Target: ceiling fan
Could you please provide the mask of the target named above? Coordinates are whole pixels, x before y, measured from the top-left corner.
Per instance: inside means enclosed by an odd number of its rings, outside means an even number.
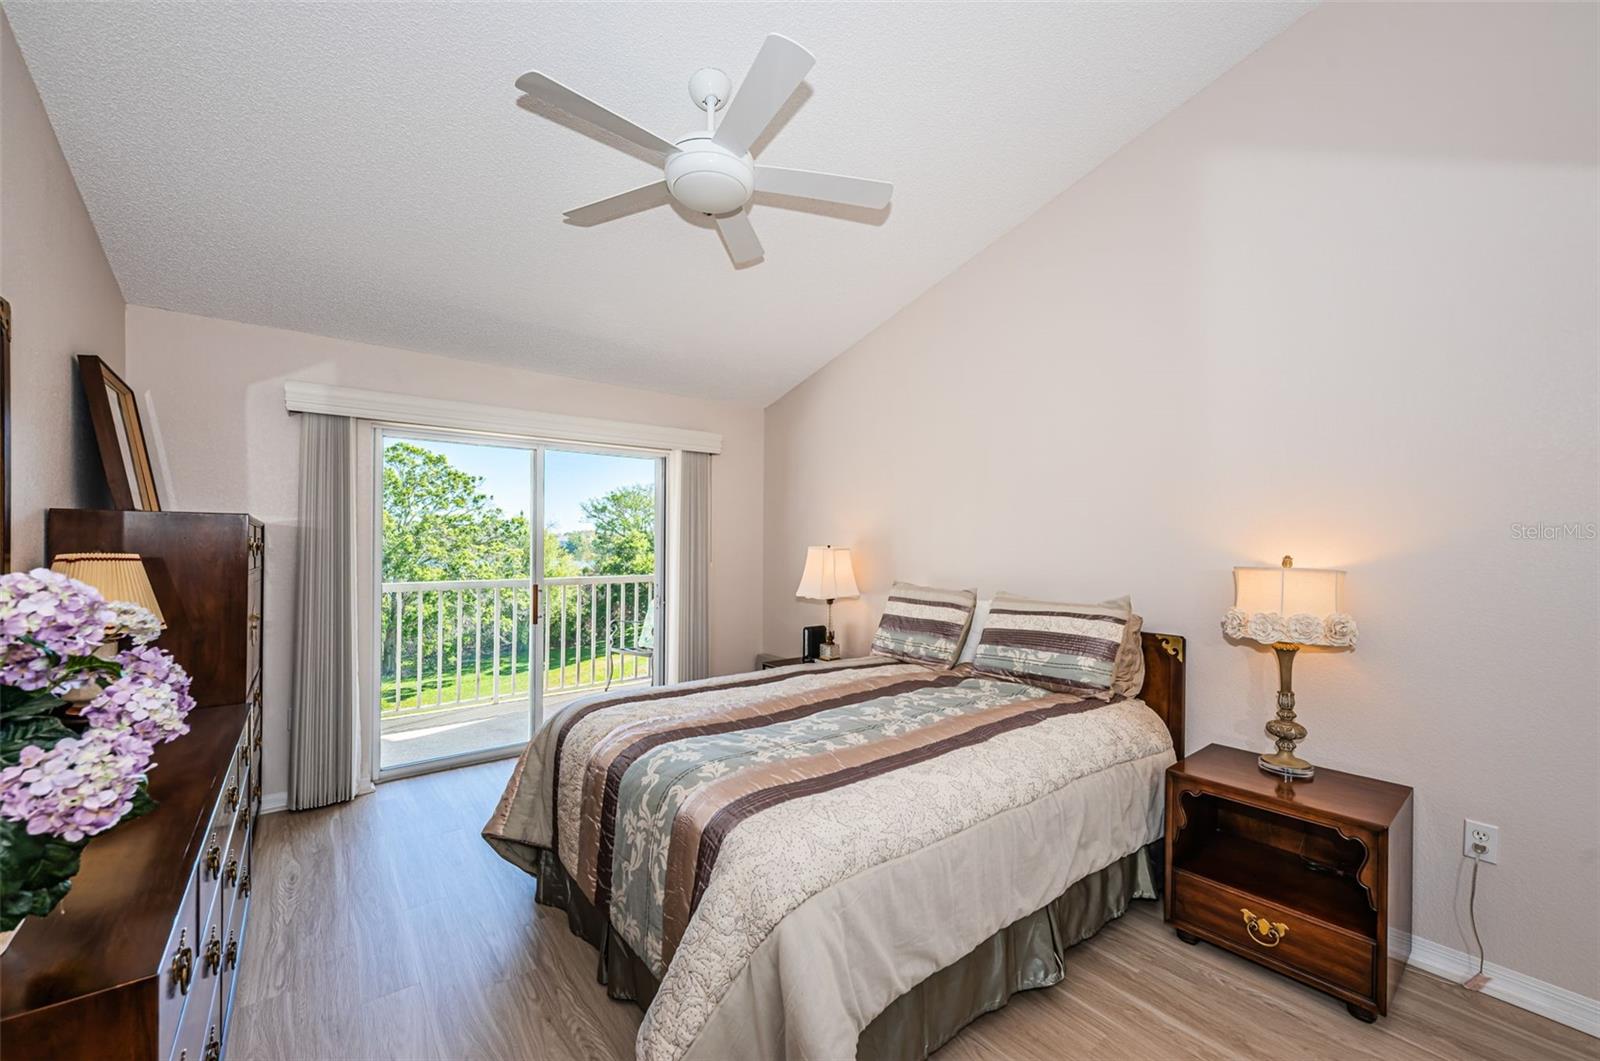
[[[665,179],[567,211],[565,216],[570,223],[589,226],[676,200],[690,209],[713,217],[735,266],[761,261],[764,251],[748,217],[748,204],[755,192],[767,192],[871,209],[887,207],[893,190],[889,182],[753,163],[749,150],[802,81],[816,60],[803,47],[778,34],[767,36],[736,97],[727,73],[715,68],[700,69],[689,80],[690,97],[706,114],[706,128],[670,141],[638,125],[537,71],[524,74],[515,84],[525,95],[519,104],[538,100],[608,131],[660,157]],[[726,106],[726,112],[719,124],[715,115]]]

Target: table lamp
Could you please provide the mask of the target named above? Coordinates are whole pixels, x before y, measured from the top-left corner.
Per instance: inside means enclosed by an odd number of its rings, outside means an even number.
[[[831,608],[836,599],[856,599],[859,594],[853,571],[850,549],[823,545],[808,547],[804,571],[795,595],[799,599],[824,600],[827,604],[827,634],[818,654],[818,659],[831,660],[840,658],[840,650],[834,638]]]
[[[1257,758],[1260,769],[1289,779],[1311,779],[1314,775],[1314,766],[1295,754],[1296,746],[1308,736],[1307,728],[1297,721],[1290,676],[1295,655],[1302,647],[1353,648],[1358,632],[1354,619],[1343,611],[1343,570],[1294,568],[1291,556],[1284,556],[1280,567],[1234,567],[1235,603],[1223,619],[1222,628],[1226,638],[1270,645],[1277,654],[1280,682],[1276,717],[1267,723],[1264,731],[1276,742],[1277,751]]]
[[[165,628],[166,622],[141,558],[137,553],[60,553],[53,558],[52,570],[93,587],[109,602],[126,601],[146,608]]]

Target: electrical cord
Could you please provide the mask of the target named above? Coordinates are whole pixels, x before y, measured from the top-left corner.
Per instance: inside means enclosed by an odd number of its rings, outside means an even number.
[[[1487,850],[1484,845],[1474,843],[1472,849],[1473,867],[1469,889],[1469,920],[1479,956],[1478,972],[1463,984],[1470,989],[1479,990],[1489,981],[1485,974],[1486,957],[1476,921],[1475,910],[1476,885],[1482,856]]]

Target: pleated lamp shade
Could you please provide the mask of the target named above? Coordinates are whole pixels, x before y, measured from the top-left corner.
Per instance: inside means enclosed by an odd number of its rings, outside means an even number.
[[[95,588],[106,600],[131,602],[147,609],[166,627],[166,622],[140,556],[129,553],[68,553],[56,555],[51,569]]]

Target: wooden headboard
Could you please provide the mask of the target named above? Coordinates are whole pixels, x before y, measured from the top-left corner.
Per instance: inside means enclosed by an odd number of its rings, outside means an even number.
[[[1176,755],[1181,759],[1185,755],[1184,734],[1185,702],[1185,638],[1179,635],[1143,631],[1142,637],[1145,671],[1144,685],[1139,698],[1162,718],[1171,734]]]

